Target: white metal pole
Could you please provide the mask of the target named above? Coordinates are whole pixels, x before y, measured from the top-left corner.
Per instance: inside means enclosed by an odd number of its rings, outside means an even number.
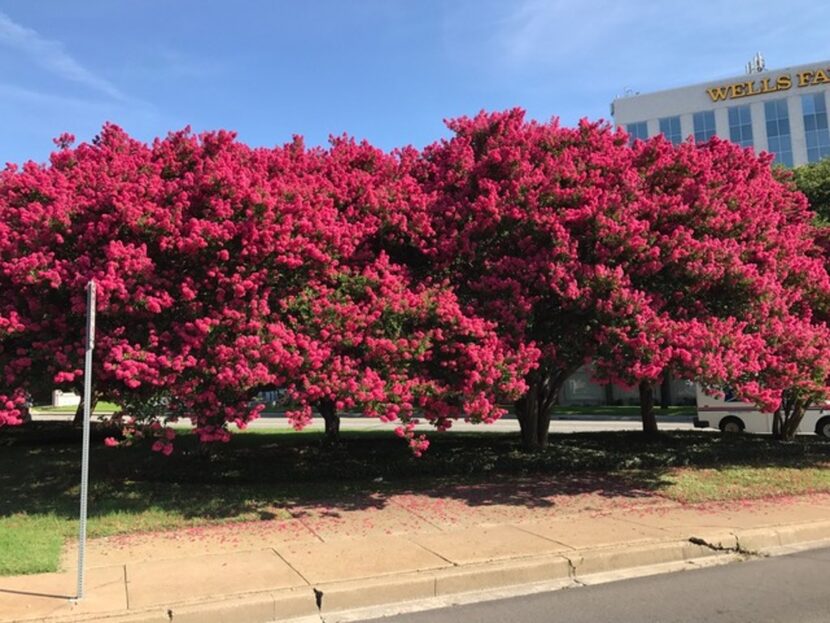
[[[87,314],[84,379],[84,409],[82,451],[80,495],[79,547],[78,554],[77,599],[83,598],[84,594],[85,564],[85,557],[87,522],[87,509],[89,465],[92,391],[92,362],[95,334],[96,286],[95,281],[90,281],[87,285]]]

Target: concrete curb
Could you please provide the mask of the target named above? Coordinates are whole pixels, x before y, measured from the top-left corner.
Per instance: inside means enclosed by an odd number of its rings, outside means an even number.
[[[261,623],[311,617],[316,621],[358,609],[375,608],[451,596],[516,587],[520,590],[542,583],[554,586],[575,586],[617,579],[621,572],[640,570],[640,575],[645,574],[649,567],[670,567],[672,563],[690,563],[707,559],[713,563],[787,553],[803,545],[819,547],[830,543],[830,520],[803,524],[731,531],[726,529],[697,531],[691,530],[689,539],[645,542],[632,545],[582,549],[553,554],[463,565],[427,571],[348,581],[326,583],[301,588],[237,595],[216,600],[175,604],[126,613],[64,615],[59,617],[19,619],[18,622],[61,623],[193,623]]]

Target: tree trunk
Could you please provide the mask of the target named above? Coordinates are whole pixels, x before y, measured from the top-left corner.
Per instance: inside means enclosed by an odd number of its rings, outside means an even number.
[[[799,409],[798,411],[792,414],[783,424],[781,432],[781,440],[790,441],[794,439],[796,435],[801,422],[804,416],[804,409]]]
[[[334,401],[325,399],[319,402],[317,406],[320,413],[324,420],[325,428],[325,442],[332,444],[338,442],[340,437],[340,417],[337,415]]]
[[[534,452],[543,450],[548,446],[549,438],[549,430],[551,418],[551,411],[550,407],[545,408],[543,404],[536,400],[522,399],[516,402],[517,415],[520,425],[523,448],[527,451]]]
[[[539,449],[543,449],[547,448],[549,441],[549,433],[551,418],[552,405],[546,405],[539,405],[539,411],[536,420],[536,442]]]
[[[643,428],[644,433],[648,435],[656,435],[658,431],[656,416],[654,409],[654,402],[652,382],[644,380],[640,382],[639,387],[640,408]]]
[[[660,390],[660,406],[661,410],[667,410],[671,403],[671,376],[669,372],[665,372],[662,379]]]
[[[781,439],[782,429],[782,422],[783,418],[782,413],[780,405],[776,410],[773,415],[772,434],[775,439]]]
[[[84,401],[83,394],[81,394],[81,399],[77,407],[73,420],[73,426],[82,426],[84,418]],[[97,403],[97,399],[93,393],[91,406],[90,409],[91,413],[94,412],[95,407]]]
[[[562,384],[576,369],[547,374],[534,373],[528,380],[528,392],[521,398],[515,402],[515,408],[521,431],[522,445],[526,451],[535,452],[546,448],[549,441],[549,432],[552,409],[557,400]]]
[[[532,387],[526,395],[515,402],[516,415],[519,422],[523,448],[528,451],[536,451],[541,449],[537,436],[538,432],[538,412],[535,401],[533,397],[536,393]]]
[[[785,441],[790,441],[794,439],[808,407],[811,402],[800,397],[793,392],[785,391],[781,404],[774,414],[773,425],[773,437],[778,440]]]
[[[613,385],[610,383],[604,384],[605,404],[608,406],[612,406],[614,403],[614,396]]]

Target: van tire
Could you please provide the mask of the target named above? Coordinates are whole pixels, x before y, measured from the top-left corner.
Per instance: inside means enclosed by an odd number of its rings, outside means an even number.
[[[818,421],[816,425],[816,434],[821,437],[826,438],[830,438],[830,417],[826,416]]]
[[[732,434],[745,432],[745,423],[739,418],[735,416],[729,416],[722,418],[719,424],[720,432]]]

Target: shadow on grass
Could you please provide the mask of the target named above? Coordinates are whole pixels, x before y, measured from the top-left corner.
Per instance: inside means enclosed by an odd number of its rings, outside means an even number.
[[[90,513],[92,517],[170,512],[187,520],[272,519],[312,512],[335,516],[344,511],[386,507],[391,496],[417,495],[456,500],[472,507],[503,505],[529,508],[556,507],[571,497],[587,494],[633,500],[653,496],[667,485],[666,474],[676,467],[718,468],[748,466],[815,467],[830,463],[830,444],[817,438],[803,438],[787,444],[763,437],[747,436],[724,437],[710,432],[668,432],[651,441],[637,432],[583,433],[553,436],[546,452],[529,454],[519,451],[516,434],[463,433],[431,434],[432,447],[422,459],[413,458],[400,440],[385,432],[347,432],[337,447],[323,447],[317,434],[239,434],[228,444],[205,451],[191,435],[182,435],[171,458],[150,452],[146,446],[112,449],[95,442],[92,449]],[[76,432],[63,427],[0,435],[0,518],[17,514],[53,514],[68,521],[77,517],[80,450]]]

